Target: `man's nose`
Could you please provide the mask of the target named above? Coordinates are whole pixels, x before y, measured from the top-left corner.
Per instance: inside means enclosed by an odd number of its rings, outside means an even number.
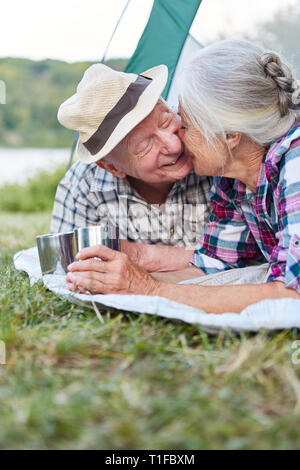
[[[176,154],[181,152],[182,150],[182,143],[179,136],[178,131],[178,129],[174,129],[173,131],[167,130],[161,130],[161,141],[162,145],[161,150],[162,153],[167,155],[170,154]]]

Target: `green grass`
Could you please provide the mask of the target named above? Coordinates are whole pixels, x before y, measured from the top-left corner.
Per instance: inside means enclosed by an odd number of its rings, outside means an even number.
[[[236,335],[228,332],[215,337],[209,336],[199,327],[155,317],[102,309],[106,324],[101,325],[92,310],[84,309],[56,297],[39,284],[30,289],[27,276],[14,270],[11,257],[16,250],[34,245],[35,234],[48,232],[49,214],[1,214],[0,219],[1,274],[0,283],[0,338],[7,343],[7,365],[0,367],[0,449],[37,449],[177,449],[299,449],[300,435],[300,367],[291,363],[292,342],[300,336],[296,330],[268,333]]]
[[[25,184],[6,184],[0,187],[0,211],[26,213],[34,213],[44,211],[52,211],[54,198],[57,186],[66,171],[66,165],[61,165],[51,172],[44,170],[37,171],[34,176],[28,179]]]

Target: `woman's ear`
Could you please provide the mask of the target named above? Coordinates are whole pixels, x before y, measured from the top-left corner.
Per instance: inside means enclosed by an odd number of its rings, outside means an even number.
[[[227,145],[229,146],[231,150],[235,149],[239,144],[241,140],[242,135],[243,134],[235,132],[237,133],[227,133],[225,134],[226,140]]]
[[[104,159],[103,159],[96,162],[97,166],[111,173],[115,176],[119,178],[124,178],[126,177],[126,173],[121,170],[120,170],[113,165],[115,164],[110,163]]]

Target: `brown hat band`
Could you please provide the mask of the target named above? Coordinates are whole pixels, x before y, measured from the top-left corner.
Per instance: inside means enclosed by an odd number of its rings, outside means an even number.
[[[93,155],[97,154],[103,147],[116,127],[124,116],[130,112],[134,108],[143,92],[151,82],[153,79],[139,75],[135,81],[131,83],[123,95],[117,103],[106,116],[93,135],[85,142],[83,144],[89,151]]]

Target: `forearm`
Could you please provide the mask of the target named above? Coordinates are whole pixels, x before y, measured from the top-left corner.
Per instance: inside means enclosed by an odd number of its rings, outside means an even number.
[[[178,247],[158,245],[147,245],[147,249],[142,251],[140,260],[142,265],[147,271],[152,272],[163,272],[176,271],[185,269],[189,267],[189,261],[193,253],[193,250],[190,250],[184,247]]]
[[[177,247],[161,245],[152,245],[131,243],[125,240],[121,240],[121,251],[126,253],[135,264],[149,272],[163,272],[183,270],[189,267],[189,261],[193,253],[193,249],[188,249],[184,247]]]
[[[194,278],[197,278],[204,275],[204,272],[198,268],[194,267],[196,266],[192,266],[185,269],[181,270],[166,272],[151,272],[151,275],[156,279],[162,282],[173,283],[177,283],[186,280]]]
[[[270,282],[265,284],[257,285],[252,284],[246,285],[216,286],[217,287],[194,285],[176,285],[168,283],[160,283],[153,295],[156,295],[201,309],[208,313],[217,313],[234,312],[239,313],[245,308],[250,305],[265,299],[277,299],[287,297],[299,299],[299,295],[294,290],[285,288],[283,282]]]

